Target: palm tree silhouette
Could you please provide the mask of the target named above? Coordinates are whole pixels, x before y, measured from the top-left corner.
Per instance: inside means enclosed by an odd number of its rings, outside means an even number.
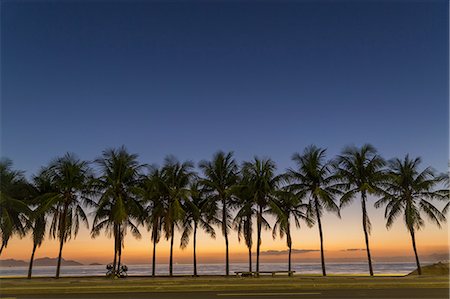
[[[248,249],[248,254],[249,272],[252,272],[252,257],[253,235],[253,218],[256,213],[255,205],[253,196],[253,192],[251,189],[250,184],[243,179],[234,187],[233,195],[234,194],[235,201],[234,205],[238,207],[238,210],[235,217],[233,221],[234,227],[238,234],[238,241],[241,242],[243,238]]]
[[[260,247],[262,242],[261,237],[262,228],[270,229],[270,225],[263,216],[265,210],[270,204],[274,197],[273,196],[276,190],[278,190],[278,184],[280,180],[280,176],[275,175],[276,164],[270,159],[260,159],[256,157],[250,162],[244,162],[242,168],[242,174],[252,193],[253,201],[256,206],[257,243],[256,262],[256,271],[258,276],[259,271]]]
[[[288,248],[288,271],[292,271],[291,264],[292,249],[291,224],[291,218],[294,222],[297,229],[300,229],[300,221],[304,221],[310,228],[314,223],[313,219],[309,218],[307,214],[308,205],[301,202],[301,198],[297,197],[290,192],[284,191],[277,191],[276,198],[267,212],[275,216],[275,222],[272,233],[274,240],[279,233],[280,238],[286,237],[286,244]]]
[[[229,276],[229,243],[228,236],[231,223],[230,209],[230,205],[232,194],[232,188],[237,183],[238,177],[238,167],[233,157],[233,152],[225,153],[220,151],[214,154],[212,161],[201,161],[199,164],[200,169],[202,170],[205,178],[201,182],[210,201],[220,205],[220,210],[217,209],[221,215],[220,216],[222,233],[225,239],[226,253],[226,275]]]
[[[124,245],[124,237],[128,229],[129,229],[134,237],[138,238],[142,237],[137,226],[143,214],[143,208],[140,202],[138,188],[141,178],[141,169],[144,167],[138,161],[138,155],[129,153],[124,146],[117,149],[108,149],[104,151],[102,156],[94,161],[99,168],[100,176],[91,183],[91,188],[93,191],[93,195],[98,197],[98,202],[94,203],[95,209],[95,214],[91,234],[94,238],[99,235],[102,230],[106,230],[108,235],[114,237],[114,249],[113,270],[114,276],[119,272],[121,263],[122,248]]]
[[[436,175],[433,169],[429,167],[425,168],[423,171],[419,171],[419,166],[421,162],[420,158],[411,159],[407,154],[403,160],[397,158],[389,161],[389,167],[388,178],[384,185],[385,191],[383,197],[374,204],[376,208],[386,205],[385,211],[386,223],[388,230],[398,216],[403,215],[406,227],[410,233],[417,266],[418,275],[422,275],[422,272],[417,251],[415,235],[416,231],[424,226],[425,222],[421,215],[421,211],[433,222],[440,228],[442,222],[446,221],[446,216],[429,201],[435,199],[444,200],[447,195],[441,190],[435,190],[436,186],[442,182],[443,178]]]
[[[337,159],[336,166],[341,188],[344,192],[340,200],[340,207],[350,204],[358,194],[361,196],[362,220],[364,234],[370,275],[373,276],[373,270],[369,242],[369,237],[371,229],[371,225],[366,206],[367,198],[367,194],[380,194],[380,187],[385,178],[384,168],[385,162],[383,158],[379,156],[375,148],[369,144],[365,144],[360,149],[353,146],[345,148],[341,154]]]
[[[184,206],[185,216],[182,222],[182,229],[183,229],[180,246],[183,250],[189,244],[190,236],[192,233],[193,245],[193,275],[198,277],[197,270],[197,257],[196,252],[197,232],[200,227],[202,229],[215,240],[216,234],[212,225],[218,222],[215,216],[215,210],[211,207],[213,206],[204,193],[204,192],[198,182],[194,182],[191,186],[190,191],[190,198],[184,202]]]
[[[46,227],[46,216],[55,212],[53,207],[45,208],[46,199],[55,195],[57,191],[52,183],[50,178],[46,169],[42,169],[33,179],[34,194],[34,198],[31,200],[30,205],[35,207],[30,216],[30,229],[32,233],[33,246],[29,264],[28,275],[28,279],[31,279],[35,253],[38,247],[40,247],[45,237]]]
[[[193,171],[193,163],[188,161],[181,163],[175,157],[170,156],[166,158],[161,171],[162,173],[161,189],[165,203],[164,221],[163,226],[166,240],[170,240],[170,250],[169,271],[169,275],[173,277],[173,248],[175,232],[175,229],[184,218],[185,212],[183,209],[183,203],[189,199],[189,186],[195,174]]]
[[[323,235],[321,219],[324,209],[336,213],[340,218],[339,208],[335,201],[336,197],[340,192],[334,184],[336,177],[332,171],[332,165],[331,161],[326,161],[325,150],[312,145],[305,149],[302,155],[297,153],[293,155],[293,160],[296,164],[296,169],[291,168],[287,170],[286,177],[290,183],[288,189],[298,197],[308,199],[308,215],[310,218],[315,217],[317,221],[319,231],[321,255],[322,272],[323,276],[326,276],[325,262],[323,244]]]
[[[87,190],[88,183],[92,176],[88,163],[79,159],[74,154],[68,153],[62,157],[57,158],[51,162],[47,170],[47,174],[56,192],[52,192],[50,197],[49,195],[43,204],[43,210],[52,210],[52,219],[50,227],[50,236],[59,240],[59,250],[56,275],[59,279],[63,247],[64,244],[73,237],[77,236],[80,222],[83,222],[89,229],[88,220],[83,208],[89,201],[84,195]]]
[[[27,191],[29,188],[28,184],[24,177],[23,172],[14,170],[12,168],[12,161],[8,159],[2,159],[0,162],[0,211],[1,215],[0,222],[1,241],[0,256],[4,248],[6,248],[11,237],[16,234],[20,237],[25,236],[29,222],[28,216],[31,212],[26,201],[29,195]]]
[[[152,263],[152,276],[155,276],[156,272],[156,247],[160,240],[161,234],[163,227],[165,211],[165,206],[163,194],[163,179],[160,170],[154,166],[150,168],[150,173],[144,179],[142,183],[142,189],[141,187],[143,201],[146,205],[143,217],[143,222],[146,224],[147,228],[151,233],[151,239],[153,244]]]

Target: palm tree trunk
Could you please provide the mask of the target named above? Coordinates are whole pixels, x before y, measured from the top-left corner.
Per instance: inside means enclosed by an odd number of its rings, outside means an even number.
[[[0,249],[0,256],[2,252],[5,246],[5,245],[3,242]]]
[[[119,224],[118,226],[118,236],[117,249],[118,255],[117,270],[115,274],[119,274],[120,270],[121,262],[121,256],[122,250],[121,252],[122,246],[122,237],[121,228]]]
[[[289,246],[288,262],[288,271],[290,272],[291,270],[291,260],[292,246]],[[290,275],[290,273],[288,274]]]
[[[121,242],[122,242],[120,237],[119,236],[120,241],[118,251],[118,255],[117,270],[116,274],[119,274],[121,265],[121,255],[122,251],[121,248],[122,250]]]
[[[257,214],[257,250],[256,269],[257,274],[259,277],[259,262],[260,252],[261,238],[262,220],[262,206],[259,206],[259,210]]]
[[[322,270],[323,276],[326,276],[325,262],[323,246],[323,235],[321,221],[319,211],[318,202],[316,197],[315,200],[315,205],[317,218],[319,231],[320,241],[321,256],[321,260]]]
[[[60,275],[60,271],[62,255],[62,251],[65,239],[66,229],[65,224],[66,226],[66,220],[67,212],[69,201],[70,199],[66,197],[66,202],[64,205],[63,212],[60,219],[59,226],[59,235],[60,243],[58,259],[57,264],[56,275],[56,279],[58,279]]]
[[[223,213],[222,218],[222,228],[225,240],[226,250],[226,276],[229,276],[229,242],[228,238],[227,215],[226,202],[225,198],[223,198],[222,203],[222,209]]]
[[[197,268],[196,251],[196,240],[197,228],[197,224],[195,221],[194,225],[193,238],[193,262],[194,272],[194,276],[198,276],[197,273]]]
[[[225,231],[224,235],[225,239],[226,251],[226,276],[229,276],[229,243],[227,231]]]
[[[252,272],[252,256],[251,247],[248,247],[249,261],[249,272]]]
[[[368,260],[370,277],[374,275],[373,270],[371,257],[369,245],[369,234],[367,225],[368,223],[368,217],[366,207],[366,195],[363,191],[362,196],[362,205],[363,223],[363,227],[365,239],[366,249]]]
[[[292,247],[291,230],[291,226],[288,219],[287,227],[286,232],[286,236],[287,244],[289,249],[288,262],[288,266],[289,276],[291,276],[291,270],[292,252]]]
[[[117,226],[118,225],[114,224],[114,251],[113,268],[113,273],[116,273],[117,257],[117,252],[118,250],[117,245],[118,239]]]
[[[172,224],[171,231],[171,236],[170,253],[169,270],[169,275],[172,276],[173,276],[173,252],[174,234],[174,224]]]
[[[62,238],[61,238],[60,243],[58,259],[57,264],[56,275],[56,279],[58,279],[60,275],[60,269],[61,265],[62,253],[64,243],[64,239]]]
[[[113,265],[113,274],[117,273],[116,272],[117,258],[117,250],[116,246],[117,240],[115,240],[114,254]]]
[[[288,266],[289,276],[291,275],[290,270],[291,272],[291,261],[292,247],[292,243],[290,231],[290,225],[288,221],[287,228],[286,236],[289,250],[288,255]]]
[[[122,249],[121,247],[123,246],[119,245],[118,254],[117,272],[118,273],[120,272],[121,262],[121,257]]]
[[[37,248],[37,244],[33,244],[33,248],[29,264],[28,274],[27,278],[30,279],[31,279],[32,274],[32,270],[34,258],[35,252]]]
[[[156,249],[157,239],[156,234],[154,234],[153,243],[153,249],[152,266],[152,275],[154,278],[155,274],[156,258]]]
[[[414,250],[415,256],[417,267],[418,275],[422,275],[422,271],[421,268],[417,251],[415,239],[415,233],[413,228],[411,229],[410,230],[411,236],[413,248]]]

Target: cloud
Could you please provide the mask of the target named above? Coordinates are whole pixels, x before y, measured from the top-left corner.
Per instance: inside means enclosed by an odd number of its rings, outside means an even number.
[[[272,256],[288,254],[288,250],[269,250],[265,251],[263,251],[262,250],[261,255],[272,255]],[[292,253],[295,254],[301,254],[311,252],[316,252],[320,250],[308,249],[292,249]]]
[[[364,251],[367,249],[359,248],[351,248],[349,249],[344,249],[340,251],[344,251],[349,252],[360,251]]]

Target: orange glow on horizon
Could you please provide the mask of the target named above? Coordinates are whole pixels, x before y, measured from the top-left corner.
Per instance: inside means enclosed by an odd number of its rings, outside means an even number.
[[[342,220],[333,215],[326,214],[324,218],[324,236],[325,256],[327,260],[340,259],[366,259],[366,251],[356,250],[365,248],[363,234],[357,209],[353,211],[348,209],[342,211]],[[384,227],[383,211],[370,208],[369,212],[372,222],[372,231],[370,239],[371,252],[374,259],[386,257],[411,257],[413,253],[409,234],[400,219],[389,231]],[[113,240],[108,238],[103,234],[93,240],[90,236],[89,229],[82,227],[76,239],[72,239],[64,245],[63,258],[69,260],[76,260],[83,263],[90,263],[94,262],[105,263],[111,262],[113,254]],[[447,224],[440,229],[431,223],[427,222],[425,228],[417,232],[417,243],[419,254],[422,258],[434,254],[443,254],[448,253],[449,249],[448,235],[449,231]],[[319,251],[319,241],[317,227],[309,228],[305,226],[299,230],[295,229],[292,236],[294,249],[311,250],[315,251],[293,254],[293,261],[306,261],[320,258]],[[197,255],[198,263],[224,263],[225,249],[225,243],[219,229],[216,229],[217,237],[213,239],[203,233],[199,233],[197,241]],[[152,245],[150,239],[150,234],[145,228],[141,228],[142,237],[139,241],[128,234],[125,240],[125,247],[123,251],[123,259],[125,263],[151,263],[152,253]],[[31,253],[32,245],[31,239],[28,235],[25,239],[13,238],[2,254],[1,259],[18,259],[28,261]],[[231,262],[248,262],[248,251],[244,243],[239,243],[236,232],[231,230],[230,241],[230,256]],[[272,231],[263,231],[261,251],[274,250],[287,250],[285,239],[272,239]],[[177,232],[175,237],[174,250],[174,263],[192,263],[192,243],[184,250],[179,249],[179,238],[181,233]],[[47,257],[58,257],[58,241],[46,238],[41,248],[36,251],[36,258]],[[169,242],[163,239],[157,246],[157,263],[169,263]],[[269,255],[262,253],[260,262],[286,261],[287,255]],[[254,253],[257,246],[253,246]]]

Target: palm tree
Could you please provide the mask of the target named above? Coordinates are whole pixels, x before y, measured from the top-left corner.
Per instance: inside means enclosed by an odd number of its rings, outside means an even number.
[[[440,177],[443,182],[444,188],[445,189],[440,190],[440,192],[443,196],[441,197],[447,202],[442,211],[443,214],[447,214],[447,213],[450,208],[450,188],[449,190],[450,184],[450,176],[449,178],[450,173],[446,173],[448,174],[442,174]]]
[[[286,191],[279,191],[274,202],[272,202],[268,211],[271,214],[275,216],[275,222],[272,233],[275,240],[278,233],[282,239],[286,234],[286,239],[288,250],[288,271],[291,271],[292,240],[291,231],[291,219],[293,219],[296,227],[298,230],[300,227],[300,221],[305,221],[308,226],[312,226],[314,222],[313,219],[309,218],[307,214],[308,205],[301,202],[301,198],[298,198],[291,193]]]
[[[144,218],[143,220],[146,225],[148,230],[151,231],[151,240],[153,244],[152,267],[152,276],[155,276],[156,272],[156,246],[160,241],[162,226],[165,220],[164,221],[165,206],[163,194],[163,181],[160,170],[156,167],[151,167],[150,172],[145,178],[142,183],[142,197],[146,205],[144,213]]]
[[[89,202],[88,199],[83,196],[87,189],[88,183],[91,177],[91,171],[87,162],[79,160],[75,155],[69,153],[54,160],[49,166],[46,172],[53,187],[56,191],[49,194],[42,206],[42,210],[52,210],[53,218],[50,227],[50,236],[59,240],[59,252],[56,273],[56,277],[59,279],[63,247],[66,242],[73,237],[75,238],[79,229],[80,222],[83,222],[88,228],[88,220],[82,206]]]
[[[256,264],[256,272],[259,273],[259,263],[261,240],[261,234],[263,226],[269,230],[270,226],[266,219],[263,217],[264,211],[270,204],[273,199],[273,195],[278,189],[278,184],[280,180],[280,176],[275,176],[275,171],[276,167],[274,162],[270,159],[260,159],[256,157],[250,162],[244,162],[242,168],[242,174],[252,193],[253,201],[256,206],[257,241]]]
[[[189,199],[189,186],[194,175],[193,168],[193,163],[189,162],[179,162],[175,157],[170,156],[165,159],[165,162],[162,168],[162,182],[161,189],[165,203],[164,221],[163,226],[166,240],[170,240],[170,250],[169,271],[169,275],[173,277],[173,248],[175,232],[175,229],[184,218],[185,212],[183,209],[183,203]]]
[[[214,154],[212,161],[201,161],[199,164],[200,169],[202,170],[205,177],[201,182],[210,201],[220,204],[220,210],[218,210],[220,214],[221,226],[222,233],[225,239],[226,253],[226,275],[229,276],[229,243],[228,236],[231,223],[230,208],[230,203],[232,195],[232,187],[237,183],[238,177],[238,167],[233,157],[233,153],[231,152],[225,153],[220,151]]]
[[[325,156],[326,150],[312,145],[305,149],[302,155],[295,153],[292,158],[296,165],[295,169],[291,168],[287,170],[286,177],[291,184],[287,187],[297,196],[308,200],[308,216],[316,218],[319,230],[322,270],[323,276],[326,276],[325,262],[323,244],[323,235],[321,219],[324,209],[335,213],[339,216],[339,208],[335,201],[335,197],[341,192],[334,186],[335,176],[332,172],[332,163],[325,160]]]
[[[252,272],[252,257],[253,235],[253,218],[256,213],[256,210],[254,206],[253,193],[249,185],[245,182],[241,181],[236,187],[234,193],[235,198],[236,196],[236,201],[235,205],[239,207],[236,215],[233,221],[234,227],[238,233],[238,240],[240,243],[243,238],[248,249],[249,263],[249,272]]]
[[[45,217],[45,213],[43,213],[37,210],[34,210],[30,218],[32,234],[33,244],[32,254],[31,255],[29,265],[28,274],[27,279],[31,279],[32,274],[32,270],[36,249],[41,246],[45,236],[46,224]]]
[[[389,167],[388,178],[384,186],[385,190],[383,197],[374,204],[376,208],[386,205],[385,214],[387,221],[385,226],[389,229],[397,217],[402,215],[406,226],[411,236],[412,243],[419,275],[423,274],[422,273],[416,246],[415,233],[426,224],[421,215],[421,211],[433,222],[439,227],[441,227],[441,223],[446,221],[446,216],[429,201],[435,199],[444,199],[446,194],[434,188],[442,182],[442,177],[436,175],[433,169],[428,167],[421,171],[419,170],[420,158],[411,159],[407,154],[403,160],[397,158],[389,161]]]
[[[31,206],[36,206],[30,215],[30,227],[32,234],[33,246],[29,264],[28,279],[31,279],[35,253],[38,247],[40,247],[45,237],[46,227],[46,215],[55,213],[54,207],[49,207],[49,211],[45,209],[45,201],[56,195],[57,191],[52,183],[47,170],[44,169],[40,171],[38,175],[33,178],[33,184],[35,196],[31,202]]]
[[[7,245],[11,237],[16,234],[20,237],[25,236],[29,222],[28,217],[31,211],[29,209],[25,200],[29,197],[29,185],[25,179],[23,172],[14,170],[12,168],[12,161],[8,159],[2,159],[0,162],[0,211],[1,215],[0,222],[0,232],[1,242],[0,255]]]
[[[197,276],[197,261],[196,250],[197,232],[199,228],[203,229],[207,233],[214,239],[216,236],[215,231],[212,225],[217,221],[214,214],[215,210],[211,208],[211,202],[206,197],[198,182],[194,182],[191,186],[190,191],[190,198],[184,202],[184,206],[185,216],[182,223],[183,232],[182,234],[180,246],[182,249],[186,248],[189,242],[191,233],[193,237],[193,258],[194,276]]]
[[[360,149],[353,146],[345,148],[340,156],[338,156],[336,165],[338,176],[341,182],[340,186],[344,193],[340,200],[340,207],[350,204],[359,193],[361,198],[362,216],[362,221],[366,247],[370,275],[373,276],[373,270],[370,250],[369,245],[369,238],[371,227],[370,219],[367,212],[366,203],[368,194],[380,194],[380,185],[383,181],[385,176],[384,169],[385,162],[383,158],[379,156],[376,149],[371,144],[365,144]]]
[[[114,248],[113,271],[114,275],[120,271],[122,248],[124,245],[124,237],[128,229],[129,229],[134,237],[138,238],[142,237],[135,222],[141,220],[143,210],[139,196],[139,187],[143,165],[138,162],[138,155],[129,153],[123,146],[118,149],[108,149],[104,151],[102,156],[94,161],[99,166],[100,176],[92,182],[93,195],[98,197],[98,201],[95,205],[95,215],[91,234],[94,238],[99,235],[104,228],[110,236],[114,236]]]

